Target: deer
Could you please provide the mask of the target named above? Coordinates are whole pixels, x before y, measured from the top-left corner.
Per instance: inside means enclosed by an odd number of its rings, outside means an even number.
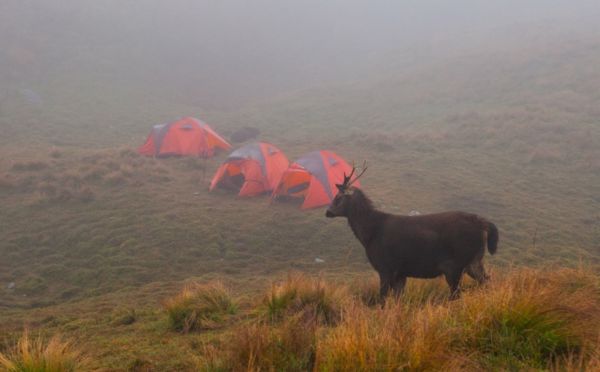
[[[410,216],[390,214],[376,209],[371,201],[361,189],[352,186],[365,172],[367,167],[365,162],[359,175],[352,179],[357,167],[353,166],[350,175],[344,174],[343,184],[336,184],[338,191],[325,213],[328,218],[345,217],[353,233],[365,249],[368,260],[380,277],[380,298],[385,299],[391,290],[397,297],[402,293],[408,278],[435,278],[443,275],[450,289],[450,301],[460,297],[460,283],[464,272],[479,284],[483,284],[490,279],[484,267],[483,260],[486,248],[491,255],[496,254],[499,237],[498,229],[492,222],[475,214],[459,211],[451,211],[439,213]]]

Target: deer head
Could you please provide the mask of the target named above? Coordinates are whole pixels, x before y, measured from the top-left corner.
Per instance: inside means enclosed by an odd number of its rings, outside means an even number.
[[[338,191],[337,195],[334,198],[326,213],[326,217],[333,217],[348,216],[348,206],[354,192],[354,188],[352,186],[365,172],[367,168],[366,161],[363,164],[361,173],[353,179],[352,178],[356,170],[356,167],[353,162],[352,172],[348,175],[344,174],[344,179],[342,184],[336,184]]]

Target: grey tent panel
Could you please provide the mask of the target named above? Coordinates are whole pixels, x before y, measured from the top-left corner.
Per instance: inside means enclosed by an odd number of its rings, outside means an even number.
[[[252,143],[241,147],[233,151],[228,157],[226,161],[241,160],[250,158],[255,160],[259,162],[264,174],[266,171],[266,164],[265,159],[262,153],[259,143]]]
[[[300,165],[318,179],[327,193],[330,198],[333,198],[333,194],[329,182],[326,168],[323,162],[323,156],[321,155],[321,151],[314,151],[306,154],[295,162]],[[335,160],[335,159],[330,158],[328,160],[331,165],[335,164]],[[331,162],[332,159],[334,163]]]
[[[162,142],[164,138],[170,127],[170,124],[157,124],[159,125],[154,125],[152,131],[154,141],[155,151],[155,157],[159,155],[162,144]]]

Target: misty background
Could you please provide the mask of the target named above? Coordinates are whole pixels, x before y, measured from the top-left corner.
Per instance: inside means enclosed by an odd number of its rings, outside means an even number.
[[[192,115],[206,121],[226,137],[244,125],[260,129],[259,139],[277,144],[292,161],[310,150],[332,149],[350,161],[369,160],[370,167],[362,185],[378,207],[394,213],[466,210],[491,218],[501,229],[501,247],[493,265],[541,264],[550,260],[600,263],[600,4],[596,1],[330,1],[162,1],[0,0],[0,226],[7,226],[0,233],[0,283],[16,283],[10,302],[55,301],[113,291],[122,287],[226,273],[242,280],[298,269],[332,273],[371,272],[362,250],[343,221],[324,221],[323,210],[301,212],[294,205],[270,204],[263,197],[241,200],[229,194],[208,193],[206,185],[222,159],[144,159],[135,153],[153,125]],[[314,265],[315,256],[324,259],[325,266]]]
[[[388,362],[397,355],[415,369],[457,356],[458,366],[481,357],[494,369],[522,369],[544,355],[537,368],[559,368],[562,362],[581,370],[596,335],[570,339],[598,318],[594,299],[587,300],[600,271],[600,0],[579,0],[0,0],[0,339],[0,356],[9,350],[9,340],[29,327],[32,339],[59,333],[93,363],[89,370],[197,370],[202,356],[217,356],[250,340],[300,366],[285,347],[311,339],[307,354],[312,361],[330,347],[320,336],[333,336],[363,352],[363,343],[342,323],[315,328],[318,308],[336,306],[352,288],[352,306],[339,306],[341,320],[349,319],[378,333],[405,307],[355,307],[354,296],[370,303],[377,288],[377,275],[344,218],[327,219],[324,208],[301,210],[298,201],[272,200],[266,195],[243,199],[226,190],[208,191],[208,184],[227,154],[221,153],[210,159],[192,157],[153,158],[137,153],[153,126],[190,115],[204,121],[229,140],[239,128],[252,127],[261,133],[255,140],[270,142],[282,150],[291,162],[310,151],[329,150],[356,164],[369,163],[360,185],[379,210],[402,215],[458,210],[479,214],[494,223],[501,232],[498,253],[484,258],[495,284],[463,303],[445,305],[447,290],[444,280],[409,280],[408,323],[387,329],[394,338],[368,337],[375,344],[397,345],[382,357],[378,346],[372,360]],[[208,284],[206,300],[189,302],[191,318],[208,322],[208,328],[182,336],[169,328],[168,303],[188,303],[187,284]],[[309,302],[278,326],[260,315],[291,293],[302,293],[314,281],[316,303]],[[472,346],[462,341],[475,329],[489,332],[498,348],[489,348],[476,333]],[[225,304],[228,314],[196,312],[207,302]],[[275,296],[298,272],[307,276]],[[464,314],[487,313],[463,325]],[[563,310],[562,301],[586,299]],[[230,297],[240,304],[240,313],[233,314]],[[507,354],[518,364],[497,364]],[[495,319],[515,319],[513,329]],[[543,287],[545,296],[529,296]],[[405,344],[415,334],[416,344]],[[424,333],[422,324],[434,325]]]
[[[160,1],[80,1],[76,0],[24,1],[2,0],[0,6],[0,80],[4,96],[14,88],[39,89],[45,82],[78,81],[81,89],[99,79],[120,86],[140,86],[158,96],[207,108],[229,109],[291,91],[340,82],[357,81],[396,74],[442,61],[452,64],[457,56],[496,52],[500,58],[507,49],[542,49],[561,43],[578,43],[596,41],[600,27],[600,5],[595,1],[571,1],[549,0],[483,2],[474,0],[448,1],[290,1],[265,0],[251,1],[198,1],[190,0]]]

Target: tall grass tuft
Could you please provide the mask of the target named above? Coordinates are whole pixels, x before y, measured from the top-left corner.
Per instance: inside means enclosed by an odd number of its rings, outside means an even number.
[[[260,322],[253,322],[240,326],[227,340],[221,353],[208,353],[209,360],[202,362],[202,369],[207,370],[252,371],[308,371],[313,370],[315,358],[316,332],[317,326],[314,322],[308,325],[299,314],[285,319],[276,325]]]
[[[549,363],[558,358],[564,358],[569,355],[582,353],[592,345],[597,345],[600,333],[600,286],[597,277],[586,270],[581,269],[559,269],[551,271],[543,271],[531,269],[522,269],[506,277],[489,291],[478,291],[466,297],[454,306],[456,314],[455,319],[461,326],[462,331],[458,341],[465,347],[476,351],[484,365],[493,366],[502,366],[509,369],[530,368],[549,368]]]
[[[374,306],[374,282],[350,289],[300,275],[290,275],[286,281],[273,287],[258,309],[261,316],[238,326],[224,340],[220,349],[213,348],[203,365],[212,370],[315,370],[319,371],[474,370],[550,370],[571,371],[597,370],[599,366],[600,334],[600,277],[591,269],[533,269],[523,268],[495,275],[492,282],[482,287],[468,288],[458,300],[449,302],[447,289],[440,281],[412,281],[401,298],[390,297]]]
[[[599,347],[600,327],[600,284],[597,276],[589,270],[579,269],[538,270],[521,269],[496,280],[493,285],[466,292],[460,300],[451,302],[439,300],[439,290],[429,284],[419,283],[413,288],[407,288],[408,298],[387,299],[384,307],[369,307],[359,300],[344,309],[340,325],[322,334],[317,343],[317,369],[330,371],[355,370],[377,370],[504,369],[508,370],[565,368],[577,364],[585,366],[597,364],[597,356],[589,357]]]
[[[424,304],[418,312],[398,300],[388,299],[384,307],[369,308],[357,300],[343,311],[343,318],[340,324],[317,341],[317,370],[340,371],[352,370],[356,371],[429,370],[464,367],[469,361],[463,358],[451,348],[452,335],[447,316],[447,311],[444,307]]]
[[[217,328],[225,322],[229,316],[236,313],[237,307],[228,291],[221,282],[213,282],[205,284],[194,283],[185,286],[183,290],[177,295],[165,301],[165,308],[169,318],[171,329],[184,333],[206,329],[210,329]]]
[[[64,342],[57,336],[52,337],[47,343],[41,337],[32,340],[27,331],[25,331],[12,350],[9,350],[5,353],[0,353],[0,370],[11,372],[65,372],[81,370],[86,363],[86,360],[79,351],[74,348],[70,343]]]
[[[273,286],[263,301],[264,308],[268,319],[273,322],[281,321],[283,319],[290,316],[294,316],[299,314],[306,319],[312,319],[322,324],[334,324],[339,320],[344,301],[348,296],[345,288],[338,286],[330,286],[320,279],[312,279],[300,274],[290,274],[284,282]]]

